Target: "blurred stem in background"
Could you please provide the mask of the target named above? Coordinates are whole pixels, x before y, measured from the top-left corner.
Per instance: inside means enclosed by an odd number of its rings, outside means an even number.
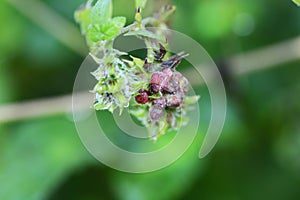
[[[58,14],[49,7],[44,3],[38,0],[27,0],[26,2],[18,0],[4,0],[10,4],[35,23],[56,38],[56,39],[76,53],[82,56],[86,56],[88,51],[86,46],[77,27],[76,27],[64,18]]]
[[[300,52],[296,50],[300,47],[300,37],[291,40],[249,52],[233,56],[230,58],[225,58],[224,62],[229,64],[225,69],[230,71],[232,77],[256,72],[267,69],[267,68],[276,67],[282,64],[291,62],[300,58]],[[63,96],[65,97],[60,97],[25,103],[13,105],[6,105],[0,106],[0,113],[3,113],[0,117],[0,121],[10,121],[22,119],[30,117],[35,117],[39,116],[52,114],[69,112],[70,108],[69,105],[71,101],[71,96]],[[196,80],[191,79],[190,83],[195,86],[203,83]],[[20,108],[22,108],[25,112],[20,113],[14,112]],[[185,70],[184,73],[192,75],[192,71]],[[46,105],[54,105],[54,108],[50,108]],[[82,96],[83,102],[87,97]]]

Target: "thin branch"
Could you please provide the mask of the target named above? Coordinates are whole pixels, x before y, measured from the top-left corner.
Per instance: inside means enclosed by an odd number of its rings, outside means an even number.
[[[294,61],[300,59],[300,37],[296,37],[296,38],[285,41],[272,45],[258,49],[245,53],[241,53],[230,58],[229,63],[232,67],[231,71],[237,75],[246,74],[268,68],[278,66],[278,65]]]
[[[66,95],[64,96],[55,97],[51,98],[47,98],[18,103],[5,105],[0,107],[0,122],[6,122],[19,120],[37,117],[50,116],[52,115],[70,113],[72,110],[72,95]],[[89,100],[85,94],[80,93],[75,97],[81,99],[80,103],[81,102],[85,102]],[[77,105],[78,109],[82,105]]]

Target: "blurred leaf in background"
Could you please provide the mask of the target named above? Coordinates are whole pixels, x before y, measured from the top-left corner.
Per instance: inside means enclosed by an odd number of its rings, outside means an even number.
[[[65,180],[65,177],[73,171],[93,161],[81,144],[72,123],[67,121],[64,117],[51,117],[43,119],[39,119],[5,125],[4,128],[5,133],[1,133],[2,138],[0,156],[1,160],[0,175],[0,199],[45,199],[57,185],[59,183]]]
[[[233,24],[235,20],[238,20],[240,14],[249,13],[255,14],[259,8],[260,7],[255,6],[255,2],[242,1],[236,0],[225,1],[221,0],[211,1],[204,0],[197,6],[194,18],[194,23],[196,26],[197,32],[200,33],[203,38],[208,39],[218,39],[226,37],[230,33],[232,32]],[[247,24],[250,23],[246,20],[240,20],[241,26],[252,26],[252,29],[248,32],[253,31],[253,25]],[[253,15],[248,14],[250,18]]]

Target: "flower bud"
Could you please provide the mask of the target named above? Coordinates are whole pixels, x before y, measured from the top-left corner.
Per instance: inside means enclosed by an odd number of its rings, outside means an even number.
[[[166,106],[170,108],[174,108],[179,107],[182,103],[183,101],[181,96],[177,94],[178,95],[167,95],[166,98]]]
[[[169,90],[171,91],[175,91],[175,93],[180,93],[184,95],[187,93],[188,89],[187,87],[188,83],[187,79],[180,73],[178,72],[174,72],[171,79],[169,83]]]
[[[153,105],[152,107],[151,105],[149,112],[150,120],[153,121],[157,121],[163,117],[164,112],[164,108],[161,108],[161,107],[157,105]]]
[[[159,92],[168,88],[168,85],[171,78],[171,75],[169,71],[165,71],[167,72],[157,72],[152,74],[150,82],[149,89],[151,93],[155,94]]]
[[[159,99],[154,99],[153,101],[153,105],[163,108],[167,107],[166,106],[166,100],[163,98],[157,98]]]

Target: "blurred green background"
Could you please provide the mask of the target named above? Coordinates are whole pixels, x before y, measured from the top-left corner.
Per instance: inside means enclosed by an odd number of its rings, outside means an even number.
[[[110,199],[130,200],[207,199],[270,199],[274,200],[289,199],[300,199],[300,72],[300,59],[237,77],[228,72],[223,74],[228,97],[228,111],[224,130],[216,146],[208,156],[200,160],[196,157],[204,134],[199,134],[189,150],[176,162],[168,167],[156,172],[145,174],[129,174],[116,171],[103,165],[92,157],[81,143],[69,114],[60,114],[16,121],[0,122],[0,200],[66,199],[83,200]],[[55,19],[42,10],[36,10],[32,5],[37,2],[54,13],[58,14],[74,26],[73,13],[85,0],[32,0],[28,1],[14,0],[0,0],[0,106],[10,103],[57,96],[71,93],[76,74],[84,58],[85,49],[75,50],[53,36],[53,32],[63,35],[72,31],[58,20],[46,30],[34,22],[45,14],[47,19]],[[221,63],[230,56],[298,37],[300,32],[300,10],[291,1],[227,0],[175,0],[167,2],[177,5],[177,11],[171,22],[171,28],[186,34],[199,41],[217,63]],[[134,0],[114,0],[114,14],[126,16],[129,24],[134,20]],[[200,86],[196,89],[203,97],[199,103],[203,119],[209,119],[209,98],[205,88]],[[146,13],[151,13],[167,1],[159,1],[149,0]],[[83,37],[67,36],[72,45],[77,44],[83,46]],[[207,125],[200,126],[199,133],[203,133]],[[111,131],[117,131],[111,123]],[[27,11],[26,15],[19,9]]]

